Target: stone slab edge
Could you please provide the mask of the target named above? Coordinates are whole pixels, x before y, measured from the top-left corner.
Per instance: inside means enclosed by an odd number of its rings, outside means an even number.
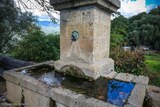
[[[5,71],[3,75],[3,78],[8,81],[12,82],[16,84],[19,84],[20,80],[19,82],[19,79],[25,77],[22,75],[20,75],[20,72],[16,72],[16,71],[20,71],[21,70],[30,68],[42,65],[47,64],[53,66],[54,65],[54,61],[46,61],[48,62],[44,62],[36,64],[23,67],[13,69]]]
[[[57,70],[61,70],[62,67],[68,65],[73,65],[78,67],[81,68],[81,69],[85,75],[94,78],[92,79],[97,79],[98,77],[103,76],[104,73],[108,73],[107,74],[112,72],[113,70],[114,72],[114,61],[110,58],[108,58],[103,61],[91,64],[85,63],[80,63],[80,62],[78,63],[73,61],[59,60],[54,63],[55,67]]]
[[[141,84],[135,84],[135,85],[134,89],[133,89],[131,94],[128,99],[126,105],[123,107],[142,107],[143,105],[144,100],[146,91],[146,89],[145,85]]]
[[[50,0],[50,4],[53,5],[53,6],[55,10],[60,10],[58,11],[63,10],[64,10],[72,8],[85,6],[88,5],[94,5],[99,7],[105,10],[106,10],[106,9],[111,11],[113,12],[117,10],[119,7],[120,9],[120,1],[118,0],[85,0],[87,1],[81,0],[77,0],[76,2],[72,0]]]

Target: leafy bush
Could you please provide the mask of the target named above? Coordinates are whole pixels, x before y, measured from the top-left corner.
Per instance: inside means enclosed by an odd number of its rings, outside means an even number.
[[[148,71],[148,73],[144,75],[147,76],[148,76],[150,80],[149,83],[150,85],[154,85],[160,87],[160,73],[158,72]]]
[[[144,63],[145,59],[141,51],[125,51],[122,49],[118,48],[114,48],[111,52],[110,56],[113,60],[114,58],[115,64],[115,69],[117,72],[130,73],[137,75],[143,74],[146,70],[145,61]]]
[[[59,35],[57,34],[52,35],[50,34],[51,35],[46,35],[46,34],[40,31],[36,31],[34,32],[33,32],[24,37],[13,50],[11,53],[11,55],[18,59],[24,60],[31,61],[39,62],[49,60],[55,60],[59,59],[60,53],[60,46]]]

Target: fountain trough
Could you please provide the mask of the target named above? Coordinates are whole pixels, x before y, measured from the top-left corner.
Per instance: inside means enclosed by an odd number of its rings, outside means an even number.
[[[107,75],[102,76],[96,80],[88,78],[75,77],[71,75],[56,70],[53,65],[54,62],[46,62],[42,63],[9,71],[5,72],[4,77],[6,80],[7,98],[10,102],[18,104],[24,104],[28,107],[118,107],[142,107],[143,102],[147,85],[148,85],[148,78],[143,76],[135,76],[130,74],[120,73],[113,72]]]

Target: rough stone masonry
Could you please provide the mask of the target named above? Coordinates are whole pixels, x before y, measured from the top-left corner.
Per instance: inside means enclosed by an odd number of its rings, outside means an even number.
[[[64,66],[69,65],[79,67],[85,75],[93,78],[96,79],[102,75],[104,74],[108,74],[112,71],[114,71],[114,62],[110,57],[109,59],[110,43],[110,29],[111,17],[111,13],[116,11],[120,6],[120,1],[118,0],[50,0],[52,6],[53,4],[54,9],[60,11],[60,52],[61,52],[60,56],[60,60],[56,61],[54,65],[56,69],[61,70]]]

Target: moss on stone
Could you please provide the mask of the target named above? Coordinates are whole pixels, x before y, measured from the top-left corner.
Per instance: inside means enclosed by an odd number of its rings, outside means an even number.
[[[62,67],[60,71],[63,72],[64,72],[65,75],[67,75],[78,78],[83,78],[89,80],[93,80],[93,78],[86,76],[83,71],[79,68],[73,65],[67,65],[63,67]]]

